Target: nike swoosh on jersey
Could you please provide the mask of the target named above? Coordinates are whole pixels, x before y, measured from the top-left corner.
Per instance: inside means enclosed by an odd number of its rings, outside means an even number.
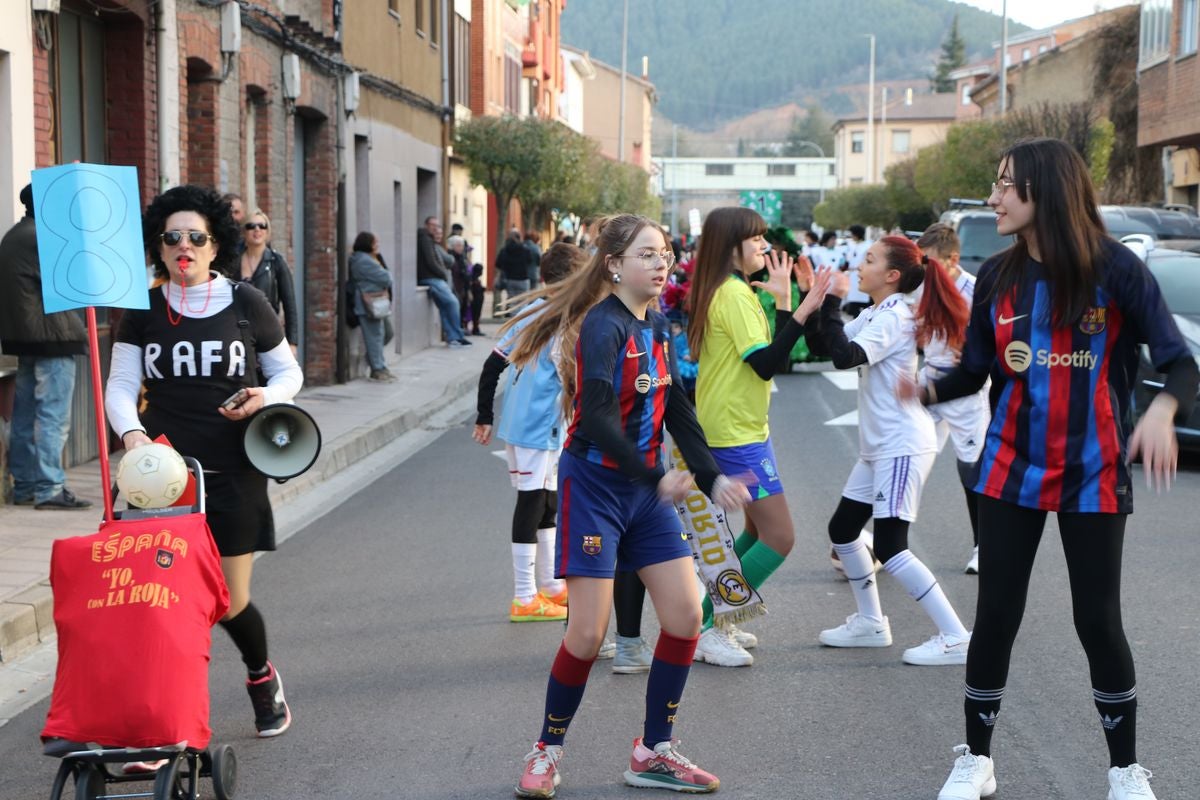
[[[626,358],[638,358],[646,354],[645,351],[638,353],[628,352],[627,350],[626,354]]]
[[[998,316],[997,322],[1001,325],[1007,325],[1028,316],[1028,313],[1007,318],[1002,315]]]

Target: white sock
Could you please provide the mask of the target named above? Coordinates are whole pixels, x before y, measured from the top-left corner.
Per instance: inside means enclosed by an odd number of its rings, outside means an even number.
[[[906,549],[893,557],[884,564],[885,570],[895,577],[910,595],[929,616],[941,633],[964,637],[968,633],[930,570],[911,551]]]
[[[838,554],[852,589],[859,614],[882,623],[883,616],[876,583],[873,560],[861,538],[848,544],[834,544],[833,548]]]
[[[536,577],[537,575],[537,587],[550,597],[558,594],[564,589],[564,581],[555,578],[555,558],[556,528],[547,528],[537,530]]]
[[[537,593],[537,588],[535,584],[534,574],[537,545],[532,543],[512,543],[512,554],[514,577],[514,597],[523,604],[531,601]]]

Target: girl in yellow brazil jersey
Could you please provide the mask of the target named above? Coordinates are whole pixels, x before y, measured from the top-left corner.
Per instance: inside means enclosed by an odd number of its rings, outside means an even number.
[[[696,396],[698,417],[717,463],[725,474],[746,476],[752,500],[745,510],[746,528],[734,543],[747,581],[757,589],[781,565],[794,544],[795,534],[769,435],[768,420],[772,376],[787,362],[789,353],[804,331],[805,321],[820,308],[825,293],[821,287],[809,292],[793,313],[790,280],[794,268],[790,256],[772,252],[764,237],[767,227],[761,216],[749,208],[726,207],[713,210],[704,221],[690,299],[689,349],[700,356]],[[758,644],[754,635],[732,627],[727,632],[713,626],[712,603],[705,597],[703,629],[694,658],[719,666],[750,666],[754,657],[746,650]],[[775,296],[777,319],[773,338],[762,306],[752,287],[763,288]],[[803,257],[794,269],[802,291],[812,287],[812,267]],[[750,281],[748,277],[766,266],[769,277],[766,282]]]

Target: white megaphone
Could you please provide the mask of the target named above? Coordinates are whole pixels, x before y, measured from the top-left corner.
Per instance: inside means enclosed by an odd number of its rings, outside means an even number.
[[[243,450],[254,469],[280,483],[304,473],[315,463],[321,448],[321,433],[313,417],[299,407],[284,402],[263,407],[251,417],[243,438]]]

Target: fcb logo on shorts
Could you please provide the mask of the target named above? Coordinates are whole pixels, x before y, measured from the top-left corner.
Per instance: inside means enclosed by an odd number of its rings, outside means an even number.
[[[161,569],[169,569],[173,563],[174,553],[165,549],[158,549],[156,555],[155,562]]]
[[[601,552],[602,544],[601,535],[586,535],[582,537],[582,549],[585,554],[593,556],[597,555]]]
[[[1085,335],[1095,335],[1104,331],[1106,326],[1107,307],[1089,307],[1084,313],[1079,324],[1079,328]]]

